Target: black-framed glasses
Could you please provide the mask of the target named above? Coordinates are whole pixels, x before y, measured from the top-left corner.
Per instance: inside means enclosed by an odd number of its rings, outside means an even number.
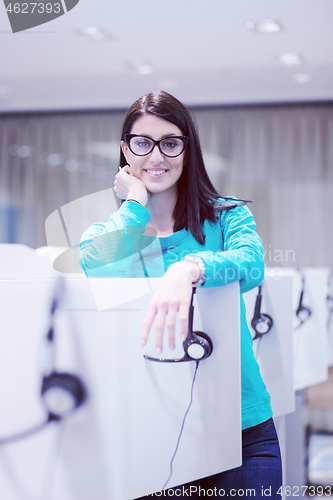
[[[189,139],[185,136],[169,136],[162,139],[158,141],[153,140],[152,138],[141,135],[133,134],[125,134],[125,140],[129,148],[132,153],[138,156],[145,156],[151,153],[156,145],[164,156],[173,158],[179,156],[185,149],[187,145]]]

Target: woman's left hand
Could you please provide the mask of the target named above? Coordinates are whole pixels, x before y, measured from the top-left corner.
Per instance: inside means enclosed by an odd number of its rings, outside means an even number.
[[[150,303],[146,316],[142,323],[141,343],[143,347],[146,344],[153,322],[156,316],[155,324],[156,342],[156,351],[158,355],[162,352],[163,346],[163,335],[166,322],[168,333],[169,345],[170,349],[174,349],[175,345],[175,330],[177,313],[179,313],[180,327],[180,335],[183,342],[187,338],[188,331],[189,311],[191,300],[193,283],[197,282],[200,276],[200,270],[197,264],[189,262],[180,261],[171,265],[166,272]]]

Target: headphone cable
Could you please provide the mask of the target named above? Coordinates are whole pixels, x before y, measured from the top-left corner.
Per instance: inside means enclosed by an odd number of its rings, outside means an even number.
[[[52,414],[50,414],[46,420],[29,429],[7,437],[0,438],[0,446],[2,446],[19,440],[27,438],[39,432],[48,426],[52,421],[58,420],[54,418]]]
[[[258,341],[257,345],[257,349],[255,355],[256,360],[257,360],[259,353],[261,343],[263,336],[262,334],[257,340]]]
[[[194,384],[196,377],[199,365],[199,360],[196,360],[196,366],[192,382],[190,397],[190,402],[183,419],[180,431],[176,445],[176,447],[170,462],[170,473],[168,478],[164,484],[162,488],[162,490],[164,490],[169,482],[172,476],[173,470],[173,462],[178,450],[179,445],[182,434],[184,429],[185,421],[191,407],[193,400],[193,394]]]

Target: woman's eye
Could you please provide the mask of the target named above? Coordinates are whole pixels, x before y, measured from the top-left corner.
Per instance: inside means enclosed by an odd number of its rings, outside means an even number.
[[[142,140],[144,139],[140,140],[136,142],[136,146],[140,147],[141,148],[146,148],[150,146],[150,143],[146,140]]]
[[[177,145],[175,141],[169,141],[171,140],[167,141],[163,143],[164,147],[168,148],[169,149],[173,149]]]

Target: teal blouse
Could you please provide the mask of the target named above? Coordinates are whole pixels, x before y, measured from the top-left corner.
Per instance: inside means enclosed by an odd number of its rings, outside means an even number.
[[[270,398],[260,374],[259,367],[254,355],[252,345],[252,337],[246,321],[246,314],[243,294],[259,285],[264,277],[264,254],[261,240],[256,231],[256,224],[248,207],[240,206],[220,213],[217,222],[205,221],[203,228],[205,239],[204,246],[197,242],[190,231],[183,229],[167,237],[155,238],[146,226],[150,219],[150,214],[147,208],[133,201],[126,201],[115,214],[111,216],[109,222],[94,224],[83,234],[80,245],[80,263],[88,277],[122,276],[127,277],[162,276],[171,264],[182,259],[187,254],[193,254],[202,258],[206,268],[206,280],[203,287],[220,286],[239,280],[240,288],[241,361],[242,429],[257,425],[269,419],[272,415]]]

